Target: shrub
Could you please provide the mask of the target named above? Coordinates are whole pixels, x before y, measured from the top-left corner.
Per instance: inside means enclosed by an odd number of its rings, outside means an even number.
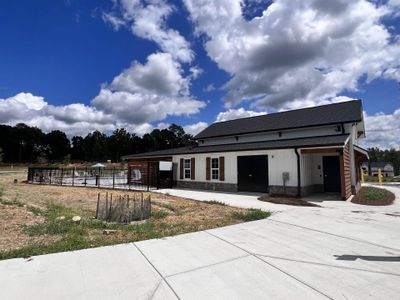
[[[245,221],[246,222],[253,221],[257,220],[264,219],[270,216],[272,214],[269,212],[263,211],[259,209],[250,209],[245,212],[234,212],[233,214],[233,218]]]

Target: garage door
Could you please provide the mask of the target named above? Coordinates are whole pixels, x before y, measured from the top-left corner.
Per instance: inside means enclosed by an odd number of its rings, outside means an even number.
[[[238,156],[238,191],[255,192],[268,192],[268,156],[264,155],[259,155],[255,156]]]

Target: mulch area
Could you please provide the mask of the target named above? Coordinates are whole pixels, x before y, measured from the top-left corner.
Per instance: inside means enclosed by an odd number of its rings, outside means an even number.
[[[362,187],[358,193],[353,197],[351,201],[352,203],[364,205],[379,206],[391,205],[394,201],[395,199],[395,195],[391,192],[387,190],[386,197],[383,198],[378,200],[373,200],[367,199],[365,195],[367,192],[367,188],[363,187]]]
[[[258,198],[258,200],[271,203],[287,205],[300,206],[318,207],[322,207],[321,206],[313,203],[308,202],[302,199],[295,198],[289,197],[275,197],[268,195],[263,195]]]

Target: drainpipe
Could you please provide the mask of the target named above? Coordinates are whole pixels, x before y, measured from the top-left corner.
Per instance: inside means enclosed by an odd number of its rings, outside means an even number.
[[[301,179],[300,162],[300,154],[298,152],[298,147],[294,148],[295,153],[297,157],[297,176],[298,180],[297,191],[297,197],[300,197],[301,195]]]

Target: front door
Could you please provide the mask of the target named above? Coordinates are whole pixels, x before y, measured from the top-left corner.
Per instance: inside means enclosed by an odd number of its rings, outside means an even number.
[[[237,160],[238,166],[238,191],[255,192],[268,192],[268,156],[264,155],[259,155],[255,156],[238,156]]]
[[[339,157],[340,156],[323,156],[323,165],[324,187],[324,191],[327,192],[341,192],[340,164]]]

